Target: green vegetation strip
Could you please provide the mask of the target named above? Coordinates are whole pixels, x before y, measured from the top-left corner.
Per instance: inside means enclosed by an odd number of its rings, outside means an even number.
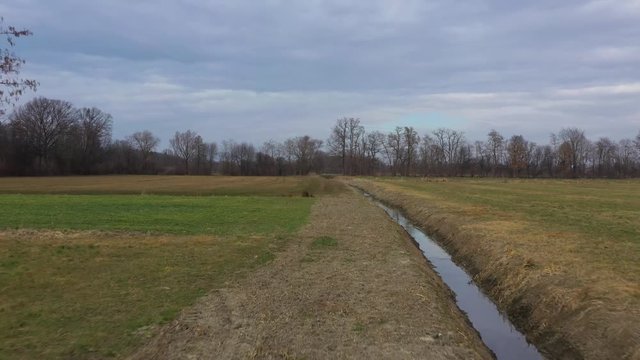
[[[203,197],[140,195],[135,196],[117,195],[0,195],[0,229],[18,229],[22,228],[37,229],[121,231],[178,234],[206,234],[223,235],[246,234],[267,234],[275,232],[289,232],[298,228],[306,219],[313,199],[305,198],[261,197]]]

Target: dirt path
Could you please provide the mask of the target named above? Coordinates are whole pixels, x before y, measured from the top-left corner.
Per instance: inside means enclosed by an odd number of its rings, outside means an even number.
[[[407,237],[381,210],[355,193],[319,198],[312,211],[310,222],[273,263],[259,270],[248,278],[228,288],[210,294],[166,327],[146,345],[133,355],[132,359],[265,358],[368,358],[487,359],[491,356],[454,304],[450,294]]]

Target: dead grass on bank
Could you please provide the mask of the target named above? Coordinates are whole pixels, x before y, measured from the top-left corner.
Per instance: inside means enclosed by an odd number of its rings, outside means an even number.
[[[371,193],[378,198],[404,210],[410,218],[436,237],[474,277],[490,295],[514,320],[543,351],[555,358],[582,359],[634,359],[640,357],[640,289],[632,274],[640,275],[639,269],[629,259],[636,250],[629,243],[613,241],[594,243],[594,239],[572,231],[559,231],[549,226],[509,213],[504,213],[487,207],[448,200],[430,193],[362,179],[350,179],[351,183]],[[616,252],[624,256],[623,266],[616,262]],[[599,247],[606,255],[596,252]]]

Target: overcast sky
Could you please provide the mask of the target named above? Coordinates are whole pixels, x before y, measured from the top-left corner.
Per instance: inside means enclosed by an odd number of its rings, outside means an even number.
[[[163,139],[163,145],[175,130],[194,129],[210,142],[230,138],[255,142],[306,134],[325,140],[337,117],[359,117],[368,129],[388,130],[398,125],[412,125],[422,133],[442,126],[463,130],[470,139],[483,139],[492,127],[506,135],[521,134],[535,141],[546,143],[550,133],[572,125],[585,129],[589,137],[634,137],[640,129],[640,0],[546,0],[524,1],[502,0],[358,0],[250,0],[203,1],[123,0],[96,1],[78,0],[13,0],[0,3],[0,13],[8,24],[31,29],[35,36],[19,40],[15,51],[27,60],[23,74],[41,82],[37,95],[67,100],[78,106],[96,106],[114,115],[114,137],[123,137],[137,130],[150,129]]]

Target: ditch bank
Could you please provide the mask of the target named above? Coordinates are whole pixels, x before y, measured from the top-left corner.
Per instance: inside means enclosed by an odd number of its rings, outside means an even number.
[[[629,319],[623,319],[621,312],[608,309],[608,304],[589,295],[589,289],[578,286],[581,282],[570,278],[566,274],[549,271],[541,264],[517,252],[507,243],[493,239],[487,235],[471,231],[465,227],[464,219],[447,213],[422,198],[378,185],[371,181],[362,179],[347,179],[350,185],[368,193],[381,202],[398,209],[411,221],[437,240],[451,255],[455,262],[466,270],[483,290],[508,317],[511,321],[546,357],[556,359],[640,359],[640,349],[635,339],[640,338],[637,325],[630,325]]]

